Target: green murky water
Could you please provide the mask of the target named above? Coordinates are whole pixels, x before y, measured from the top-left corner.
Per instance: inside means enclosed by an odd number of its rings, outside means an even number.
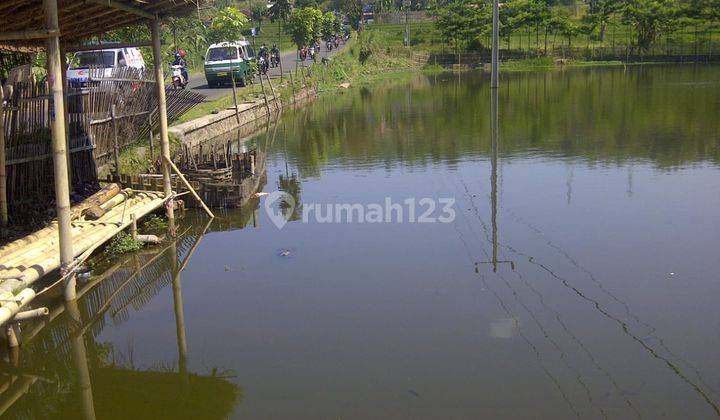
[[[498,99],[498,128],[493,142],[491,96],[486,75],[475,74],[427,76],[324,96],[311,106],[286,115],[256,139],[267,165],[264,191],[287,190],[295,206],[269,202],[275,195],[255,200],[243,208],[224,212],[209,226],[201,214],[189,212],[180,222],[180,240],[97,268],[75,306],[50,301],[51,315],[47,322],[23,325],[24,346],[18,355],[5,355],[0,402],[6,418],[481,418],[634,418],[712,418],[720,414],[720,305],[720,66],[608,67],[503,76]],[[334,219],[341,204],[358,205],[351,224],[347,211]],[[402,209],[387,213],[386,200]]]

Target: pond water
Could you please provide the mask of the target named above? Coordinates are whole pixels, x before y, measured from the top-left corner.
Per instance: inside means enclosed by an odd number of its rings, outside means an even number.
[[[322,96],[314,104],[286,115],[256,139],[266,158],[267,192],[283,189],[293,198],[270,206],[277,193],[224,213],[208,227],[202,214],[190,212],[180,222],[180,241],[97,268],[90,282],[105,278],[74,307],[62,308],[22,349],[13,388],[30,383],[6,413],[9,418],[129,418],[432,418],[715,417],[720,415],[720,103],[720,66],[618,66],[503,75],[497,101],[497,131],[493,133],[493,105],[487,75],[474,73],[425,76]],[[357,203],[353,221],[326,212]],[[436,203],[429,219],[419,217]]]

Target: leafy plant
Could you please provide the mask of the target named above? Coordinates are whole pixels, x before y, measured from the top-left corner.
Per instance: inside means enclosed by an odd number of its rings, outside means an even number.
[[[212,23],[209,30],[208,37],[209,42],[214,42],[229,41],[239,39],[242,29],[249,21],[246,15],[245,15],[237,9],[232,7],[225,7],[219,11],[217,15],[213,19]]]
[[[104,251],[107,256],[115,256],[140,250],[144,244],[136,240],[130,234],[123,232],[119,232],[107,246]]]
[[[284,30],[290,35],[297,47],[299,49],[315,41],[320,35],[323,19],[323,14],[319,9],[307,7],[306,8],[294,9],[289,16],[286,22]]]

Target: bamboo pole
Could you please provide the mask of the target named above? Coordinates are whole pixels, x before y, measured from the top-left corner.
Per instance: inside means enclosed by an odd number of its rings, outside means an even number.
[[[51,112],[51,123],[56,209],[58,218],[59,230],[58,228],[61,271],[67,268],[73,261],[73,253],[70,218],[70,193],[68,175],[68,156],[65,138],[66,129],[64,117],[65,111],[63,98],[62,71],[59,42],[59,38],[57,34],[48,38],[47,47],[47,62],[48,78],[53,100],[53,106]],[[58,13],[57,0],[43,0],[46,27],[48,31],[58,31]],[[65,300],[72,300],[76,298],[74,276],[68,276],[65,286]]]
[[[261,71],[259,77],[260,79],[261,87],[268,115],[268,117],[271,113],[268,102],[267,95],[265,90],[263,81],[262,77],[262,73]]]
[[[272,92],[273,98],[276,108],[279,112],[280,109],[280,106],[278,102],[278,97],[277,97],[273,86],[270,79],[269,75],[265,74],[267,75],[265,75]]]
[[[113,103],[110,110],[113,135],[113,155],[115,168],[114,173],[115,180],[117,183],[120,179],[120,157],[119,159],[120,148],[118,138],[118,134],[116,110],[116,105]]]
[[[66,311],[73,322],[70,323],[72,357],[77,378],[77,383],[79,390],[81,406],[82,418],[90,420],[96,418],[93,399],[91,378],[89,373],[86,349],[81,327],[83,323],[81,312],[76,301],[66,302]]]
[[[199,196],[194,189],[181,172],[168,157],[167,162],[171,168],[175,171],[179,178],[194,197],[201,205],[206,213],[207,213],[209,217],[213,218],[215,217],[212,211],[208,208],[204,202]]]
[[[236,86],[233,69],[231,67],[230,75],[231,73],[232,87],[232,93],[235,110],[235,115],[238,126],[239,128],[240,124],[240,120],[238,104],[237,100],[236,87]]]
[[[172,197],[172,188],[169,163],[172,164],[170,157],[170,151],[168,131],[167,112],[161,50],[160,25],[158,19],[151,22],[151,31],[153,47],[153,58],[155,70],[156,86],[158,105],[158,118],[160,129],[160,137],[162,162],[163,184],[164,197],[169,200],[166,204],[166,213],[168,220],[170,233],[174,235],[175,228],[174,211],[174,201]]]
[[[159,207],[159,197],[155,194],[138,193],[133,199],[135,203],[115,207],[103,217],[108,221],[119,218],[119,222],[111,223],[95,228],[89,225],[82,225],[77,228],[85,233],[76,235],[74,246],[79,255],[88,251],[108,240],[131,223],[129,214],[135,212],[140,218]],[[45,274],[59,267],[58,257],[52,255],[51,250],[55,248],[55,243],[49,242],[47,250],[40,246],[31,253],[22,257],[22,261],[29,262],[21,266],[25,269],[21,270],[16,267],[6,266],[11,268],[0,271],[0,278],[21,278],[26,285],[31,284]],[[116,195],[113,200],[121,197]]]
[[[4,93],[1,82],[0,85],[0,228],[5,228],[8,224],[8,214],[7,191],[6,157],[5,152],[5,140],[4,117],[4,111],[3,107],[4,97]],[[4,236],[4,232],[0,232],[0,236]]]

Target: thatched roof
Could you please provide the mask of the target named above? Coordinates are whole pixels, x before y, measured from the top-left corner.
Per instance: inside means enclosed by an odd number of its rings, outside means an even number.
[[[57,0],[61,41],[65,43],[76,43],[85,38],[112,30],[149,21],[158,18],[186,15],[197,9],[199,1],[202,5],[205,0]],[[45,19],[42,0],[1,0],[0,5],[0,34],[11,33],[21,35],[13,40],[0,40],[0,49],[22,49],[44,47],[45,39],[27,34],[45,30]]]

